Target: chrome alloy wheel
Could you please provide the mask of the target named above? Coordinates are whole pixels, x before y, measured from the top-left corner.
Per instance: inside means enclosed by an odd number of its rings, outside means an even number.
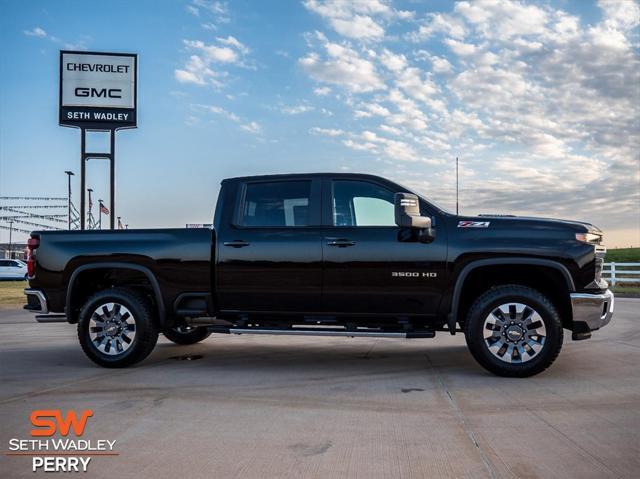
[[[132,345],[136,332],[136,326],[134,317],[128,308],[121,304],[110,302],[101,305],[94,311],[89,322],[89,332],[90,338],[96,348],[103,353],[112,356],[124,353]]]
[[[546,328],[540,315],[530,306],[520,303],[505,303],[495,308],[485,319],[483,329],[484,340],[489,350],[496,358],[508,363],[524,363],[535,357],[543,348],[546,337]]]

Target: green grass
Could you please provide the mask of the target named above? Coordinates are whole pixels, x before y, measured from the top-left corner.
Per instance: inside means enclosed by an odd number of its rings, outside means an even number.
[[[0,281],[0,308],[18,308],[26,304],[26,297],[22,291],[28,286],[28,282],[24,281]]]
[[[640,248],[619,248],[617,249],[609,249],[606,254],[605,258],[605,262],[640,262]]]
[[[610,289],[616,294],[628,294],[640,296],[640,286],[636,285],[634,286],[628,285],[611,287]]]

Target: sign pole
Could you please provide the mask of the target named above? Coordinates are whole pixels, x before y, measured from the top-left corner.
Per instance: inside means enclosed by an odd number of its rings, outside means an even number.
[[[85,193],[85,170],[86,154],[85,149],[86,143],[85,139],[86,135],[86,130],[83,128],[81,128],[81,182],[80,189],[81,193],[80,204],[80,229],[85,231],[86,222],[85,213],[86,215],[85,206],[86,202]]]
[[[81,230],[93,227],[87,224],[86,197],[86,162],[90,159],[108,159],[110,163],[110,229],[115,229],[115,136],[117,129],[137,128],[137,75],[138,63],[136,54],[103,52],[69,51],[61,50],[60,55],[59,115],[59,125],[80,128],[81,132],[81,171],[80,226]],[[110,132],[110,151],[106,153],[86,151],[86,131]]]
[[[110,229],[113,230],[115,229],[114,225],[115,207],[115,138],[116,130],[112,129],[110,133],[110,200],[110,213],[109,217],[110,225]]]

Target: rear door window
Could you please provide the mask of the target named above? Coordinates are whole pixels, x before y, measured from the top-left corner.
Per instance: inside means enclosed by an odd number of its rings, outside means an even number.
[[[311,181],[303,180],[301,181],[282,181],[251,183],[246,184],[244,198],[241,211],[241,225],[247,227],[304,227],[310,224]]]

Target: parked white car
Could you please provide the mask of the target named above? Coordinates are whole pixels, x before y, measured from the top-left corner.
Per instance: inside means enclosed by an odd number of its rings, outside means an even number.
[[[0,259],[0,280],[22,280],[26,279],[27,271],[27,267],[26,263],[20,260],[10,259]]]

